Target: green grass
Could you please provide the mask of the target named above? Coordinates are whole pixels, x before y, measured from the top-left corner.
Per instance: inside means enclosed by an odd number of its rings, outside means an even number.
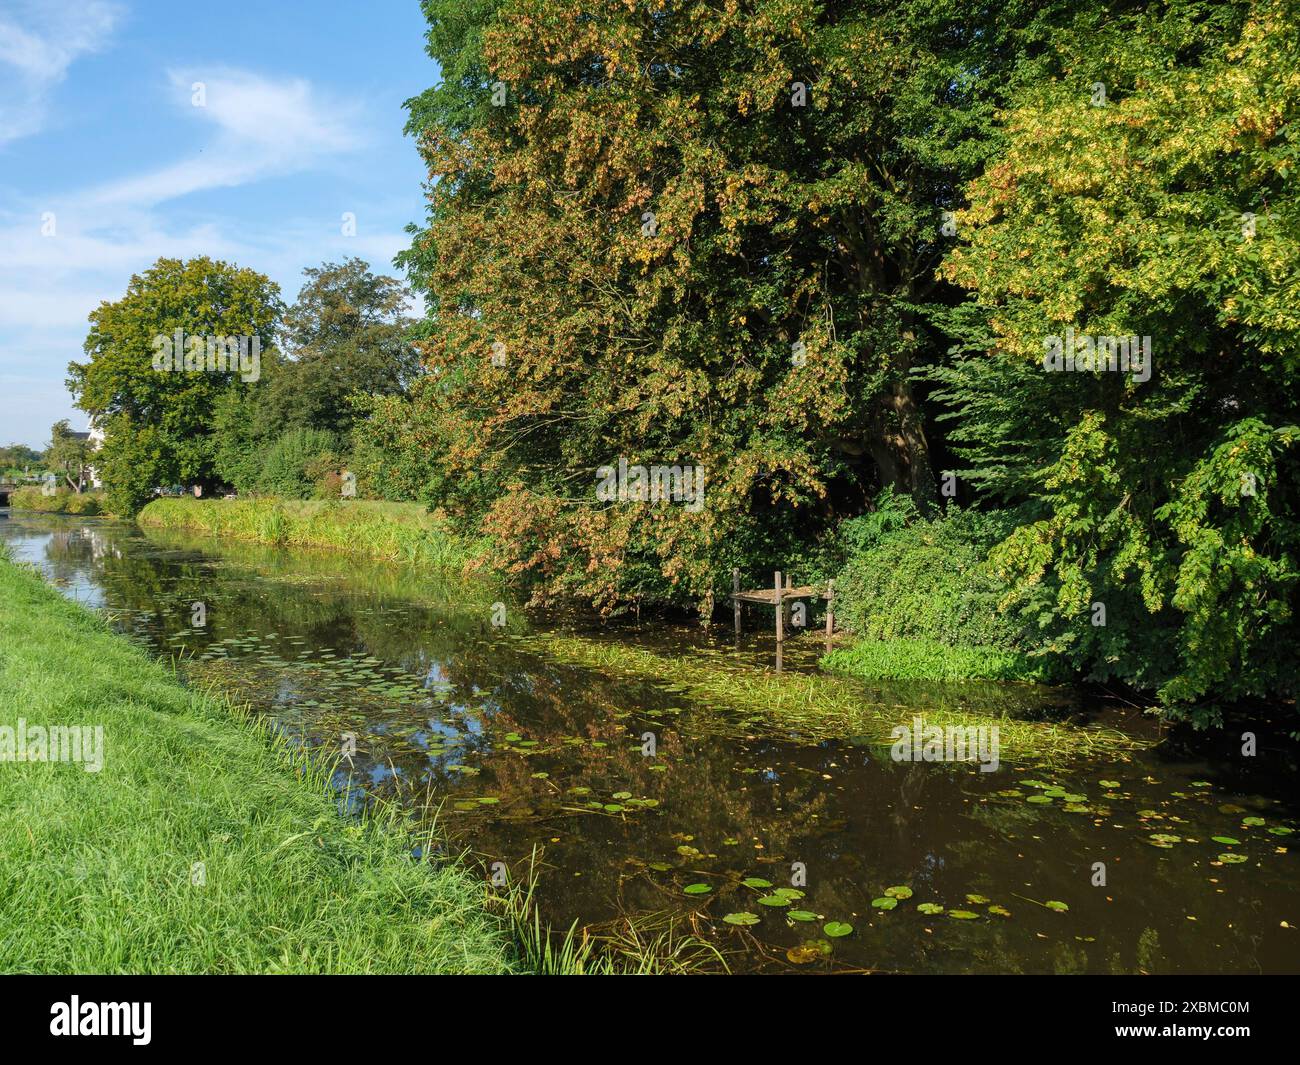
[[[700,706],[730,709],[748,715],[745,726],[752,729],[765,725],[786,735],[793,730],[814,742],[830,738],[860,737],[885,746],[892,742],[891,731],[896,725],[909,725],[916,714],[932,726],[998,725],[1004,759],[1027,761],[1060,761],[1104,751],[1113,756],[1146,744],[1115,731],[1077,724],[1043,712],[1049,689],[1017,685],[976,693],[967,685],[944,690],[934,685],[876,691],[856,678],[789,672],[779,674],[757,671],[750,666],[729,661],[724,653],[703,651],[687,655],[667,655],[637,647],[556,634],[541,634],[521,639],[520,644],[560,662],[595,669],[607,675],[644,679],[683,693]]]
[[[79,494],[67,489],[60,489],[52,495],[45,495],[40,488],[35,486],[25,486],[15,489],[10,495],[10,506],[14,509],[58,513],[89,515],[97,515],[102,513],[104,508],[104,498],[102,492],[88,491]]]
[[[458,863],[413,861],[409,836],[393,820],[352,821],[341,816],[324,777],[259,724],[220,699],[184,688],[169,670],[28,571],[0,558],[0,724],[102,725],[105,763],[98,773],[69,762],[0,762],[0,972],[141,972],[421,972],[501,973],[520,969],[509,920],[488,912],[485,888]],[[200,861],[204,883],[192,883]]]
[[[952,646],[935,640],[898,638],[887,640],[863,640],[847,648],[836,649],[822,658],[821,665],[829,671],[870,679],[911,679],[939,681],[981,679],[1028,681],[1047,679],[1047,671],[1041,662],[1016,651],[984,646]]]
[[[143,508],[136,519],[141,526],[189,530],[232,539],[276,545],[338,550],[384,561],[400,561],[439,572],[461,574],[475,565],[484,553],[484,543],[457,534],[418,504],[354,500],[325,501],[321,500],[296,501],[271,498],[201,500],[190,498],[165,498],[152,501]]]

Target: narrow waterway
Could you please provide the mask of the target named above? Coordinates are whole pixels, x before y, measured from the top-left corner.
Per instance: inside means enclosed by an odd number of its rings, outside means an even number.
[[[227,544],[140,530],[130,524],[0,511],[0,534],[15,559],[34,563],[68,595],[108,614],[119,629],[180,663],[185,675],[246,701],[325,757],[355,750],[336,776],[352,803],[384,799],[436,820],[455,846],[519,879],[534,856],[544,919],[614,932],[636,917],[651,936],[670,925],[715,944],[735,971],[1300,972],[1300,898],[1293,771],[1281,735],[1261,725],[1258,757],[1244,759],[1225,738],[1222,760],[1192,759],[1168,739],[1136,754],[1104,754],[1044,768],[1004,758],[993,773],[967,763],[895,763],[888,749],[853,737],[811,738],[758,725],[751,714],[694,702],[672,677],[631,679],[560,663],[535,636],[576,623],[528,621],[511,606],[504,627],[493,626],[493,589],[439,583],[399,568],[320,554]],[[903,709],[978,702],[1019,714],[1070,715],[1154,736],[1149,718],[1083,694],[1009,685],[948,686],[863,684],[861,697]],[[581,636],[769,668],[770,640],[757,636],[733,647],[729,632],[648,624]],[[813,670],[818,645],[791,645],[785,667]]]

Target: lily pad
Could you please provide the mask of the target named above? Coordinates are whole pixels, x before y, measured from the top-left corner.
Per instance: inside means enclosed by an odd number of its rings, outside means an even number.
[[[1056,912],[1066,912],[1070,909],[1066,903],[1056,900],[1049,900],[1044,903],[1045,907]]]
[[[822,940],[809,940],[798,946],[789,948],[786,953],[787,960],[795,964],[807,964],[830,956],[833,951],[832,945],[828,941]]]
[[[945,909],[942,905],[931,902],[919,903],[917,907],[919,912],[929,915],[938,915],[944,913]]]
[[[712,890],[710,885],[702,883],[694,883],[684,887],[683,892],[689,895],[700,895],[708,893]]]
[[[838,938],[847,936],[852,933],[853,929],[852,925],[846,922],[831,921],[824,924],[823,930],[826,935],[831,938]]]
[[[756,901],[761,905],[772,907],[790,906],[791,900],[785,896],[773,894],[760,897]]]
[[[885,889],[884,894],[886,896],[901,900],[905,900],[912,897],[913,893],[912,888],[905,886],[892,886]]]
[[[727,913],[723,918],[724,922],[737,926],[751,926],[759,923],[761,919],[757,914],[746,912]]]
[[[748,877],[741,881],[742,885],[755,889],[769,889],[773,887],[771,882],[762,878],[752,877]]]
[[[1239,845],[1241,840],[1228,836],[1219,836],[1217,835],[1212,837],[1212,840],[1221,844],[1228,845]]]
[[[960,920],[972,920],[978,918],[979,914],[966,910],[957,909],[948,911],[948,917]]]
[[[1104,788],[1111,789],[1117,789],[1121,786],[1120,782],[1109,780],[1100,780],[1099,785]]]
[[[1239,853],[1226,852],[1218,855],[1216,859],[1225,864],[1239,864],[1248,861],[1247,856]]]
[[[987,904],[991,901],[988,898],[978,894],[968,894],[965,897],[967,902],[974,905],[982,905]]]
[[[1007,909],[999,905],[995,904],[988,907],[988,912],[993,915],[999,916],[1010,917],[1012,913]]]
[[[885,911],[894,909],[898,904],[898,900],[891,897],[881,897],[873,900],[871,904],[873,908],[879,909]]]
[[[815,921],[819,916],[811,911],[803,910],[788,910],[785,915],[790,920],[801,922],[808,922]]]

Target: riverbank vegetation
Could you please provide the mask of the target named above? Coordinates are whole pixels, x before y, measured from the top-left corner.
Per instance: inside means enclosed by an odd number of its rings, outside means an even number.
[[[104,513],[104,493],[89,491],[77,492],[62,488],[50,494],[36,486],[28,485],[13,490],[10,494],[9,505],[15,509],[92,516]]]
[[[48,587],[33,573],[0,559],[0,672],[5,724],[90,726],[103,729],[103,767],[94,773],[74,762],[9,763],[0,774],[0,850],[4,855],[6,906],[0,920],[0,966],[7,972],[505,972],[517,968],[505,925],[485,908],[485,889],[455,863],[413,859],[412,842],[398,824],[346,821],[324,773],[224,700],[186,690],[163,665],[109,630],[103,621]]]
[[[831,663],[861,673],[1089,679],[1116,685],[1202,727],[1221,723],[1225,706],[1261,699],[1294,706],[1300,582],[1296,449],[1300,426],[1296,137],[1300,84],[1290,75],[1300,30],[1285,0],[1182,0],[1130,4],[1049,0],[975,10],[953,0],[737,5],[592,11],[584,0],[427,0],[428,50],[444,80],[408,102],[407,126],[429,170],[429,212],[399,260],[427,311],[416,323],[404,319],[406,285],[355,260],[311,268],[292,308],[263,274],[211,260],[161,260],[93,314],[85,361],[69,368],[78,404],[107,429],[102,468],[114,509],[134,514],[159,482],[301,497],[342,495],[415,504],[443,515],[536,603],[576,599],[608,615],[655,605],[715,612],[739,567],[746,587],[766,587],[776,569],[805,581],[838,580],[845,623],[863,642]],[[177,329],[200,336],[265,336],[258,372],[156,373],[150,353]],[[666,469],[667,498],[598,490],[622,464]],[[229,527],[295,522],[280,503],[252,503]]]
[[[422,568],[449,574],[464,574],[474,567],[485,545],[456,534],[447,523],[436,518],[419,505],[338,499],[297,501],[272,498],[228,500],[205,500],[189,498],[164,498],[148,503],[137,516],[138,523],[146,527],[190,530],[222,538],[273,545],[344,550],[375,559],[408,563]]]

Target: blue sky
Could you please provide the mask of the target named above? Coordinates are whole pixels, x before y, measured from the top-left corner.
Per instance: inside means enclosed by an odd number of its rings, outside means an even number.
[[[280,284],[286,302],[297,296],[302,268],[356,254],[387,273],[405,241],[404,225],[422,219],[424,170],[411,140],[403,136],[403,101],[438,81],[438,68],[423,52],[425,25],[417,0],[235,0],[218,4],[186,4],[156,0],[0,0],[0,442],[45,446],[52,422],[65,417],[84,429],[87,415],[75,409],[63,383],[68,361],[81,358],[87,314],[103,300],[121,298],[131,277],[163,255],[186,258],[204,253],[259,270]],[[356,235],[343,235],[344,212],[355,215]],[[195,106],[195,82],[202,83],[202,106]]]

